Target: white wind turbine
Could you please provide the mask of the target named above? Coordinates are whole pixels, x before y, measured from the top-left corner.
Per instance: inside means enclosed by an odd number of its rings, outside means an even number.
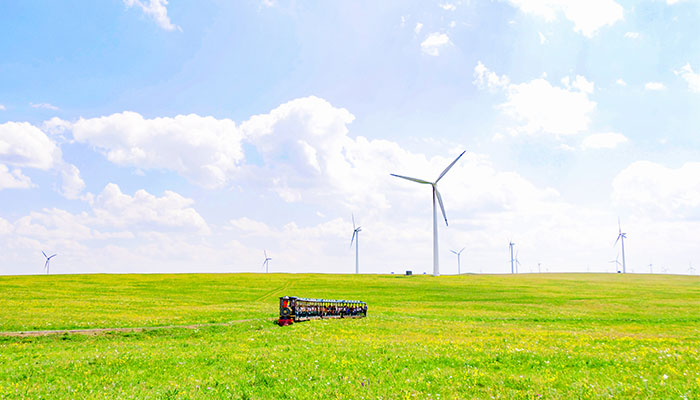
[[[265,258],[262,265],[265,267],[266,273],[270,272],[269,271],[269,261],[272,260],[267,254],[265,249],[264,252]]]
[[[619,233],[615,243],[616,246],[617,242],[621,240],[622,255],[622,259],[623,273],[626,273],[625,253],[624,246],[624,241],[626,238],[626,234],[621,231],[620,219],[618,218]]]
[[[463,151],[438,177],[435,182],[431,182],[415,178],[393,174],[390,175],[400,178],[405,179],[422,184],[428,184],[432,186],[433,214],[433,276],[440,276],[439,269],[438,242],[438,230],[437,217],[436,198],[439,203],[447,227],[448,224],[442,198],[437,188],[437,184],[459,159],[463,156],[466,151]]]
[[[45,271],[46,269],[46,274],[49,274],[50,260],[52,258],[56,256],[58,254],[54,254],[50,256],[47,256],[45,252],[43,250],[42,253],[46,259],[46,260],[44,267]]]
[[[521,265],[518,259],[518,251],[516,251],[515,259],[515,263],[516,273],[520,272],[519,271],[519,266]]]
[[[457,252],[458,251],[452,250],[450,251],[456,255],[457,255],[458,263],[458,275],[461,275],[461,262],[460,257],[461,259],[461,254],[465,248],[462,248],[462,249]]]
[[[614,263],[615,265],[615,272],[618,272],[619,270],[619,266],[622,264],[619,261],[619,253],[618,253],[615,260],[610,260],[609,263]]]
[[[355,273],[359,275],[359,232],[361,231],[361,227],[359,226],[356,227],[354,218],[354,214],[352,214],[353,230],[353,234],[351,240],[350,246],[351,248],[354,240],[355,244],[356,255],[355,259]]]
[[[515,261],[513,250],[515,245],[516,244],[511,241],[509,241],[510,254],[511,260],[510,258],[511,266],[511,273],[514,274],[515,272],[515,267],[514,269]]]

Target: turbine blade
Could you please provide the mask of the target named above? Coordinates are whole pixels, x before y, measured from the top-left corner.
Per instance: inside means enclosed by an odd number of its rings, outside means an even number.
[[[443,171],[437,179],[435,183],[437,183],[452,167],[466,152],[466,150],[465,150]]]
[[[618,217],[618,222],[619,232],[621,235],[622,231],[621,233],[621,228],[620,217]]]
[[[461,255],[461,252],[463,252],[465,248],[463,247],[459,252]]]
[[[42,249],[42,254],[46,257],[48,257],[44,251]]]
[[[456,251],[452,250],[449,251],[453,252],[451,253],[458,254]]]
[[[353,242],[355,237],[357,233],[357,231],[354,231],[351,239],[350,247],[352,247]]]
[[[412,181],[423,184],[432,184],[432,183],[427,181],[415,178],[408,177],[394,174],[389,174],[391,175],[400,178]]]
[[[266,260],[267,258],[266,249],[265,251],[264,249],[264,253]]]
[[[50,259],[57,255],[58,254],[54,254],[48,257]]]
[[[354,214],[352,214],[353,229],[356,230],[356,227],[354,218]]]
[[[617,244],[621,236],[622,235],[618,235],[618,236],[614,244],[614,246]]]
[[[437,187],[434,186],[435,193],[436,193],[439,204],[446,224],[448,227],[448,224],[444,207],[442,199]]]

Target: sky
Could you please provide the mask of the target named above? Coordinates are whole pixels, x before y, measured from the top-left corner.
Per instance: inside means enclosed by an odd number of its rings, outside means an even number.
[[[511,273],[509,242],[514,241],[520,272],[614,272],[621,257],[618,220],[624,233],[627,272],[698,274],[700,254],[700,0],[590,0],[335,1],[253,0],[236,1],[126,0],[53,2],[27,0],[0,4],[0,274],[45,274],[43,251],[51,256],[50,273],[263,272],[264,250],[270,256],[270,272],[354,273],[353,216],[360,227],[359,260],[361,273],[432,273],[432,195],[430,187],[390,176],[391,172],[431,181],[463,151],[467,152],[439,183],[449,225],[439,221],[440,273],[457,274],[457,257],[449,250],[461,250],[462,273]]]

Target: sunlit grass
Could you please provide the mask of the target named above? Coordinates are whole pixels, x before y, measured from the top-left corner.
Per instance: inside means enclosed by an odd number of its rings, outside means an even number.
[[[109,334],[97,336],[63,335],[28,338],[0,337],[0,397],[51,398],[374,398],[689,398],[700,398],[700,281],[697,277],[630,275],[548,275],[434,277],[245,274],[237,275],[112,275],[0,277],[0,331],[107,327],[159,326],[246,320],[225,326]],[[277,313],[279,295],[367,300],[369,307],[368,319],[312,321],[281,328],[269,322]]]

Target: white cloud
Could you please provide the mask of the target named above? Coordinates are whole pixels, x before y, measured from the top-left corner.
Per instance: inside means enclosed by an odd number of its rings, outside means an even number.
[[[0,235],[5,235],[10,234],[13,230],[13,225],[11,224],[6,220],[0,217]]]
[[[571,0],[508,0],[511,4],[527,14],[531,14],[544,19],[549,22],[556,20],[558,14],[562,13],[566,18],[574,23],[574,31],[582,33],[585,37],[591,37],[595,35],[599,29],[607,25],[612,25],[624,18],[624,8],[614,0],[591,0],[587,1]]]
[[[51,135],[62,135],[65,131],[70,129],[71,125],[68,121],[63,120],[57,117],[54,117],[49,120],[43,122],[42,127],[42,131]]]
[[[612,197],[614,202],[622,207],[628,208],[641,215],[654,219],[689,220],[696,221],[700,220],[700,162],[689,162],[676,169],[648,161],[638,161],[631,164],[617,175],[614,180]]]
[[[167,228],[182,229],[206,234],[210,233],[210,228],[201,216],[190,206],[194,203],[193,199],[188,199],[172,191],[165,191],[162,197],[157,197],[143,190],[137,190],[133,196],[122,193],[118,185],[110,182],[96,198],[93,208],[97,223],[119,228],[150,227],[149,230],[154,230],[153,225],[160,230]]]
[[[663,83],[659,82],[647,82],[645,85],[645,90],[652,91],[661,91],[666,89],[665,85]]]
[[[456,21],[451,21],[448,26],[451,28],[455,28],[457,24]]]
[[[538,32],[539,40],[540,40],[540,44],[544,44],[547,43],[547,39],[545,35],[540,32]]]
[[[146,15],[154,19],[158,26],[159,26],[163,29],[170,31],[175,30],[182,30],[179,26],[173,24],[167,14],[167,8],[168,0],[123,0],[125,5],[129,8],[137,5]]]
[[[420,33],[423,27],[423,24],[419,22],[417,22],[415,27],[414,30],[415,33],[418,34]]]
[[[582,142],[582,149],[611,149],[616,147],[621,144],[628,142],[628,139],[623,135],[619,133],[610,132],[606,133],[598,133],[587,136]]]
[[[0,190],[7,189],[25,189],[34,186],[28,176],[23,175],[20,169],[15,169],[11,171],[9,169],[6,165],[0,163]]]
[[[627,84],[622,78],[616,80],[616,84],[620,86],[627,86]]]
[[[475,67],[474,72],[475,80],[472,82],[481,89],[487,89],[494,90],[507,88],[510,84],[510,80],[506,75],[498,76],[494,71],[490,71],[480,60]]]
[[[636,39],[637,39],[641,36],[639,32],[626,32],[624,35],[625,38]]]
[[[456,6],[454,4],[448,3],[441,3],[443,4],[439,4],[439,7],[447,11],[454,11],[456,10]]]
[[[13,165],[20,167],[27,167],[47,170],[53,167],[61,161],[61,152],[54,142],[50,139],[38,128],[26,122],[7,122],[0,125],[0,162]]]
[[[146,169],[153,168],[163,168],[176,171],[194,183],[209,188],[220,187],[226,184],[237,170],[244,157],[241,140],[243,135],[232,120],[225,119],[218,120],[212,117],[202,117],[195,114],[149,119],[143,118],[140,114],[128,111],[103,117],[79,120],[72,125],[73,135],[76,141],[89,144],[105,153],[107,159],[118,165],[133,166]]]
[[[700,73],[695,73],[691,67],[690,63],[685,64],[680,70],[673,72],[678,76],[680,76],[687,82],[689,90],[696,93],[700,93]]]
[[[584,93],[591,94],[594,92],[595,87],[594,83],[589,81],[583,76],[577,75],[573,81],[568,77],[563,78],[561,81],[564,86],[568,89],[574,88],[579,90]]]
[[[38,104],[32,103],[30,101],[30,106],[33,108],[38,108],[52,110],[59,110],[59,108],[49,103],[36,103]]]
[[[2,104],[0,104],[0,111],[5,111],[6,109],[6,107]]]
[[[54,141],[38,128],[26,122],[8,122],[0,125],[0,163],[26,168],[33,168],[43,170],[54,170],[60,174],[62,179],[62,185],[59,191],[62,195],[70,199],[78,198],[85,185],[81,178],[77,167],[67,163],[63,160],[61,151]],[[32,187],[29,177],[23,176],[21,170],[17,169],[11,172],[15,179],[11,182],[8,175],[5,176],[7,184],[16,187]]]
[[[505,93],[507,101],[499,106],[504,113],[522,124],[515,131],[532,135],[547,134],[558,136],[580,134],[588,129],[592,114],[596,108],[596,103],[588,97],[594,90],[594,83],[589,81],[584,76],[576,76],[573,81],[567,77],[562,80],[564,87],[554,86],[545,79],[541,78],[518,84],[510,83],[507,76],[499,77],[479,62],[475,68],[475,82],[478,86],[501,90]]]
[[[422,52],[428,55],[433,56],[439,56],[441,48],[449,44],[450,42],[449,38],[446,34],[440,33],[430,33],[427,37],[421,44],[421,48]]]
[[[80,172],[78,168],[71,164],[63,164],[60,170],[62,181],[60,192],[63,196],[69,199],[76,199],[81,198],[81,194],[85,187],[85,183],[80,176]]]

